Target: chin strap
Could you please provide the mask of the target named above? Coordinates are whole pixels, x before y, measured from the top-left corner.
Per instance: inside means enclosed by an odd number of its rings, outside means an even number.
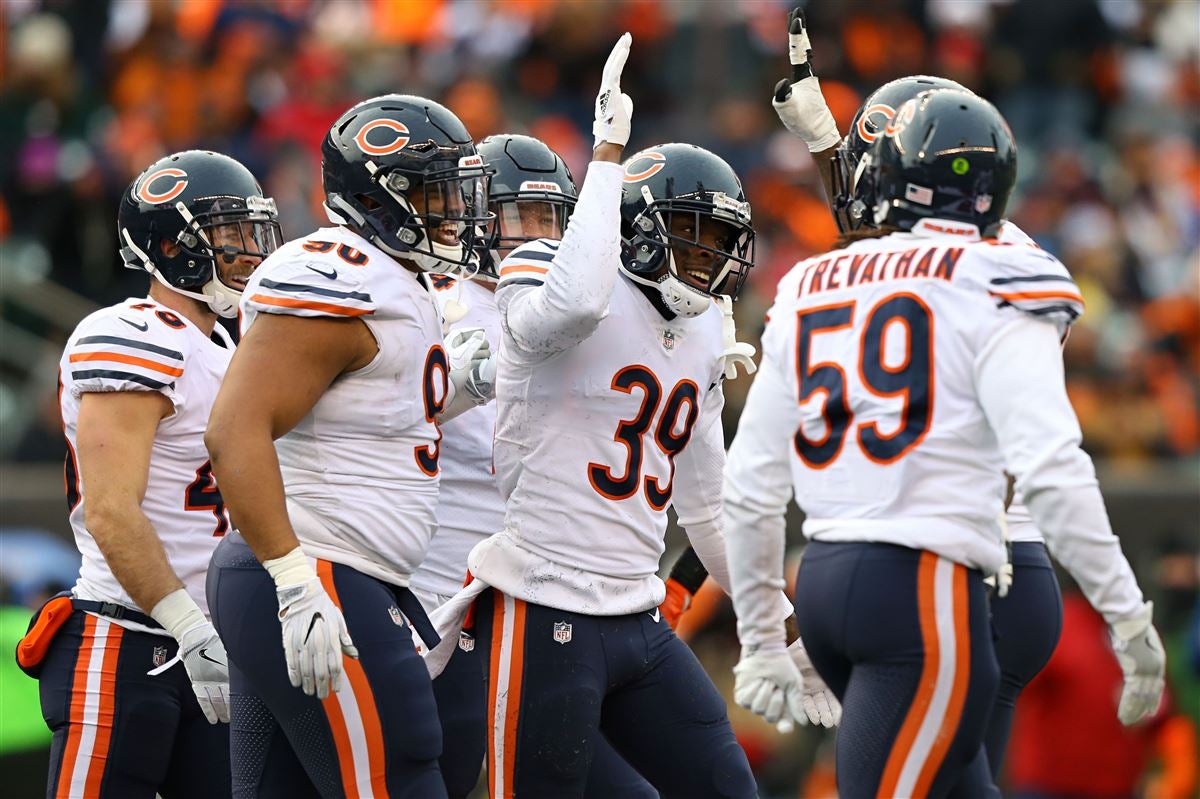
[[[719,295],[717,300],[722,312],[722,316],[724,376],[728,381],[737,378],[737,366],[741,366],[747,375],[754,374],[758,367],[753,360],[756,350],[751,344],[737,341],[735,320],[733,314],[733,300],[727,295]]]

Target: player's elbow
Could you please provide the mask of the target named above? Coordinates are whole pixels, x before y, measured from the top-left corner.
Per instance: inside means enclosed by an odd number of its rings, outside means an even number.
[[[105,542],[122,529],[128,528],[131,516],[139,510],[137,504],[130,501],[123,501],[119,498],[101,495],[97,496],[89,496],[84,504],[83,523],[97,542]]]
[[[220,467],[227,459],[231,443],[237,434],[236,427],[237,423],[234,415],[221,412],[221,408],[215,408],[204,435],[204,443],[209,455],[214,471],[219,473]]]

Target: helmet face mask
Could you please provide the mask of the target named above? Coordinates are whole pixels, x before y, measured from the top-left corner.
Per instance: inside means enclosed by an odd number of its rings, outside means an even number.
[[[479,256],[479,276],[487,280],[496,280],[498,265],[508,253],[520,245],[541,238],[562,239],[577,199],[577,191],[570,171],[561,157],[541,141],[525,135],[503,134],[488,137],[478,143],[478,152],[495,172],[490,182],[488,203],[495,220],[481,228],[477,245]]]
[[[755,234],[751,222],[751,212],[736,174],[723,160],[701,148],[684,144],[669,144],[647,149],[628,158],[622,204],[622,271],[633,281],[658,290],[667,309],[676,316],[696,316],[708,310],[717,294],[736,298],[753,264]]]
[[[123,198],[117,219],[123,261],[127,267],[147,271],[168,288],[204,303],[216,314],[228,318],[236,316],[242,286],[259,263],[282,243],[275,202],[262,196],[262,190],[246,168],[228,156],[202,151],[185,151],[161,159],[136,178]]]
[[[459,120],[448,110],[434,102],[415,96],[388,95],[355,105],[336,122],[323,143],[323,170],[327,210],[333,222],[346,225],[392,256],[429,272],[471,267],[478,228],[488,224],[492,218],[487,209],[488,178],[490,173]]]

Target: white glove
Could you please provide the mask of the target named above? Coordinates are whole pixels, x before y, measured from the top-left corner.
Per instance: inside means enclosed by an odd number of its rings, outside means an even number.
[[[735,677],[734,699],[737,704],[761,716],[770,723],[779,724],[781,731],[791,731],[791,719],[805,718],[801,674],[787,650],[781,645],[765,645],[755,650],[743,646],[741,657],[734,669]]]
[[[1002,511],[998,519],[1006,551],[1006,560],[997,573],[984,578],[984,583],[995,589],[997,598],[1005,598],[1013,585],[1014,573],[1012,558],[1012,542],[1010,538],[1006,512]]]
[[[802,702],[804,714],[796,718],[803,725],[809,722],[828,728],[835,726],[840,722],[842,711],[840,704],[834,694],[825,683],[813,665],[799,638],[788,647],[788,651],[802,678]],[[780,728],[780,732],[787,732],[791,730]]]
[[[209,723],[230,722],[228,659],[223,645],[214,627],[183,588],[179,588],[162,598],[151,611],[150,615],[178,642],[178,651],[172,659],[148,672],[151,677],[161,674],[179,662],[183,663],[199,705]]]
[[[230,719],[229,678],[226,651],[213,625],[207,621],[184,632],[179,643],[179,653],[202,711],[210,724],[221,722],[228,723]]]
[[[297,547],[285,556],[262,563],[276,583],[282,638],[289,680],[293,687],[299,687],[307,694],[323,699],[340,688],[342,672],[342,655],[358,658],[340,609],[333,603],[301,549]]]
[[[627,144],[630,135],[633,106],[631,98],[621,92],[620,83],[621,75],[628,56],[632,39],[628,31],[618,41],[611,52],[603,69],[601,85],[595,104],[595,120],[593,126],[594,148],[605,142],[623,147]]]
[[[732,308],[732,299],[726,295],[720,295],[718,299],[723,315],[723,342],[724,350],[722,354],[724,369],[724,377],[731,380],[737,378],[737,366],[741,366],[747,375],[755,373],[757,366],[753,360],[756,350],[752,345],[744,342],[738,342],[736,338],[736,328]]]
[[[449,377],[456,394],[460,391],[466,391],[475,405],[483,405],[495,397],[496,356],[491,353],[485,330],[481,327],[455,329],[445,339],[444,344],[448,356],[450,372]]]
[[[1111,643],[1124,675],[1124,685],[1118,708],[1118,717],[1123,725],[1132,725],[1150,716],[1158,709],[1164,689],[1165,655],[1160,636],[1152,624],[1153,602],[1146,602],[1141,611],[1133,618],[1116,622],[1110,626]]]
[[[812,50],[803,14],[797,7],[789,15],[789,60],[792,66],[792,78],[782,80],[776,85],[772,105],[780,119],[788,130],[803,140],[812,153],[821,152],[837,145],[841,139],[836,123],[820,88],[819,81],[813,72],[811,64]]]

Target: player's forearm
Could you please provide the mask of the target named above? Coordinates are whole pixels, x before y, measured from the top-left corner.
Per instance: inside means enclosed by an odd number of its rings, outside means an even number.
[[[577,204],[542,285],[522,292],[505,307],[506,326],[517,344],[535,354],[547,354],[547,350],[562,350],[587,338],[606,315],[619,268],[620,238],[619,204],[623,172],[619,164],[594,161],[591,165]]]
[[[832,212],[834,195],[833,184],[833,157],[837,150],[836,146],[811,154],[821,180],[821,184],[825,194],[826,202]]]
[[[1111,624],[1137,615],[1143,607],[1144,597],[1117,538],[1112,532],[1099,488],[1094,485],[1051,486],[1026,494],[1026,502],[1039,530],[1045,535],[1047,547],[1054,558],[1068,571],[1092,606]]]
[[[183,586],[169,564],[164,548],[153,526],[137,504],[130,503],[119,506],[85,506],[85,525],[95,540],[113,575],[138,606],[148,614],[162,598]]]
[[[214,473],[220,486],[223,498],[239,531],[260,562],[281,557],[300,546],[287,514],[284,489],[278,459],[269,429],[233,425],[214,429],[211,425],[206,438]]]
[[[785,619],[790,613],[790,602],[782,609],[780,599],[786,584],[784,577],[785,520],[783,515],[764,515],[733,498],[727,492],[725,502],[725,539],[733,605],[738,619],[738,636],[742,646],[755,647],[770,644],[786,644]]]

